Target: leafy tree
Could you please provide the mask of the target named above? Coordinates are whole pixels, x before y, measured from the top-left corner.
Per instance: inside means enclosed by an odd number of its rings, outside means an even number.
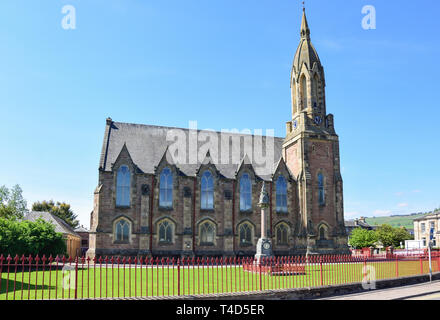
[[[412,239],[412,237],[408,231],[404,228],[394,228],[390,225],[386,224],[382,224],[376,231],[377,237],[380,242],[385,246],[392,246],[396,247],[400,246],[400,242],[405,242],[403,241],[408,240]]]
[[[14,219],[18,219],[22,218],[27,212],[27,203],[24,199],[22,195],[22,190],[18,184],[9,189],[5,186],[0,186],[0,218]]]
[[[16,255],[44,255],[49,256],[50,254],[55,255],[66,255],[66,244],[61,233],[55,232],[55,226],[51,223],[47,222],[42,219],[38,219],[34,222],[25,220],[23,221],[0,218],[0,253],[14,257]]]
[[[32,204],[32,210],[42,212],[42,211],[51,213],[62,219],[73,228],[75,228],[79,225],[79,221],[76,220],[77,216],[71,209],[70,204],[63,202],[62,203],[58,202],[55,204],[53,200],[48,201],[36,202]]]
[[[353,230],[351,235],[349,239],[349,243],[352,247],[357,248],[364,248],[374,246],[374,245],[377,240],[377,236],[374,230],[368,230],[361,228],[357,228]]]

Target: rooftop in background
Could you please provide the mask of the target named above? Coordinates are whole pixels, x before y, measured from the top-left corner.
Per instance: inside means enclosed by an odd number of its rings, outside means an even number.
[[[52,223],[55,227],[55,231],[58,232],[65,234],[71,234],[71,235],[79,237],[79,236],[65,221],[58,217],[48,212],[31,211],[22,219],[34,222],[39,218],[41,218],[46,221]]]
[[[423,217],[419,217],[413,220],[413,221],[417,221],[433,219],[439,219],[440,217],[440,211],[438,211],[436,212],[422,216]]]
[[[75,229],[74,230],[74,231],[79,233],[83,233],[87,232],[88,234],[89,230],[87,229],[82,225],[80,226]]]
[[[376,227],[371,225],[367,223],[364,217],[360,217],[362,218],[351,220],[346,220],[345,223],[345,227],[348,228],[354,228],[352,229],[359,227],[366,229],[375,229]]]

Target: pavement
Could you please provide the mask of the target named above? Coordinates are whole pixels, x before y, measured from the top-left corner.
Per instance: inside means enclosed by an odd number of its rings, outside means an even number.
[[[360,293],[337,296],[330,297],[326,298],[318,299],[316,300],[440,300],[440,280],[419,284],[385,289],[371,290]]]

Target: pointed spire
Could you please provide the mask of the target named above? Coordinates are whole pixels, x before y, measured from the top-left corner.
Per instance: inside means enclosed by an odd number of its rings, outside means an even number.
[[[309,38],[310,36],[310,31],[307,20],[305,12],[305,8],[303,6],[303,14],[302,18],[301,29],[300,34],[302,38]]]

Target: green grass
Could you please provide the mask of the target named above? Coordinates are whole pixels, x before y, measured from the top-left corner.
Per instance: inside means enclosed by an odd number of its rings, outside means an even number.
[[[129,268],[125,267],[125,272],[121,265],[120,270],[116,268],[90,268],[78,269],[77,284],[77,298],[93,298],[178,295],[178,289],[180,294],[205,294],[212,293],[254,291],[260,290],[260,274],[245,271],[240,267],[221,267],[192,269],[180,268],[180,290],[177,285],[178,275],[177,269],[169,268]],[[0,300],[26,299],[63,299],[74,298],[75,289],[63,289],[63,277],[68,282],[69,278],[61,271],[36,271],[26,272],[9,273],[9,278],[3,269],[1,277]],[[306,275],[293,275],[281,276],[261,274],[261,290],[312,287],[323,285],[360,282],[363,280],[363,263],[347,263],[345,264],[323,264],[322,271],[319,264],[306,266]],[[370,262],[366,264],[375,268],[375,279],[396,278],[396,262]],[[421,273],[420,261],[398,261],[398,276],[416,275]],[[428,273],[428,262],[424,261],[423,266],[423,273]],[[433,263],[433,270],[438,272],[439,268],[436,259]]]

